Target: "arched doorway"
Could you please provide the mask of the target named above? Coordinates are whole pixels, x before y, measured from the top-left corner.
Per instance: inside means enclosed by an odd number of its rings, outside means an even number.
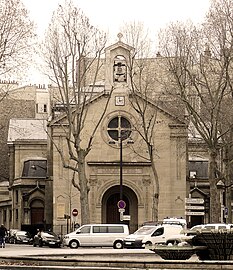
[[[120,198],[120,194],[119,193],[120,187],[118,186],[113,186],[105,192],[105,193],[102,200],[102,223],[121,223],[120,218],[120,214],[118,210],[117,204]],[[136,195],[134,191],[128,187],[127,186],[123,186],[123,199],[126,203],[126,206],[125,210],[124,215],[130,215],[130,220],[128,221],[123,221],[124,223],[129,225],[130,232],[134,232],[138,227],[138,200]]]

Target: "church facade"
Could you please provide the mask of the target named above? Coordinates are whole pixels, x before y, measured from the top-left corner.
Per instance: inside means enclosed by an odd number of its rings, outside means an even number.
[[[135,124],[140,122],[137,114],[133,108],[130,99],[130,85],[127,70],[129,55],[131,47],[120,41],[106,49],[104,89],[99,95],[93,98],[89,105],[82,139],[85,144],[85,134],[90,134],[98,120],[105,107],[107,98],[109,103],[100,125],[94,138],[92,147],[87,157],[86,168],[90,189],[89,193],[90,217],[92,223],[115,223],[120,222],[119,202],[121,191],[123,195],[124,207],[123,217],[133,231],[145,222],[154,220],[154,206],[155,194],[159,192],[158,215],[158,219],[161,220],[166,217],[185,217],[186,179],[187,129],[185,124],[174,116],[152,102],[147,103],[151,110],[157,113],[157,125],[153,132],[155,154],[154,152],[155,167],[158,175],[159,191],[156,188],[155,177],[153,173],[151,163],[148,158],[146,145],[135,128]],[[53,119],[49,124],[50,134],[53,142],[50,146],[50,153],[51,174],[53,185],[53,225],[58,231],[66,222],[64,216],[71,216],[71,223],[80,223],[80,193],[72,184],[73,171],[64,167],[57,146],[65,155],[68,161],[68,152],[65,135],[63,131],[67,119],[62,114],[58,117]],[[72,211],[78,209],[78,216],[72,216]],[[126,136],[122,140],[121,136],[125,132]],[[142,96],[140,102],[144,102]]]

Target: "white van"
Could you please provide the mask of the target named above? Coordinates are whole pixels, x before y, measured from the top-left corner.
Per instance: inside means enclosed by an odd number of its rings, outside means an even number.
[[[146,245],[165,244],[167,240],[167,238],[180,233],[183,229],[181,225],[171,225],[163,224],[165,225],[150,226],[152,225],[143,226],[136,231],[125,238],[123,243],[125,248],[145,248]]]
[[[218,223],[211,223],[207,224],[202,224],[193,226],[191,229],[185,231],[185,229],[183,232],[176,235],[174,235],[168,238],[166,244],[177,244],[191,240],[198,232],[220,231],[223,230],[233,230],[233,228],[232,224]]]
[[[86,247],[112,247],[116,249],[120,249],[123,248],[123,239],[130,234],[129,233],[128,225],[122,224],[87,224],[82,226],[73,232],[65,235],[63,239],[63,245],[71,248]]]

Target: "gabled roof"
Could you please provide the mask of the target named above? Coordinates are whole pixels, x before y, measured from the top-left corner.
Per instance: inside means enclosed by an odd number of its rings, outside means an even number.
[[[28,197],[36,192],[38,192],[44,195],[45,193],[45,191],[41,189],[38,183],[37,183],[36,187],[35,187],[26,193],[22,195],[24,196],[22,197]]]
[[[198,193],[204,197],[208,197],[206,196],[210,195],[199,188],[195,185],[193,189],[190,190],[190,194],[194,193],[192,192],[197,192]]]
[[[160,105],[155,101],[149,98],[144,95],[135,92],[134,95],[138,96],[139,97],[150,104],[154,106],[162,113],[166,115],[170,118],[171,118],[176,121],[177,121],[181,124],[186,124],[185,121],[184,121],[178,117],[174,115],[166,109],[160,104]]]
[[[186,123],[170,112],[159,105],[154,101],[153,100],[148,98],[141,94],[137,93],[135,93],[136,96],[144,100],[153,106],[155,106],[160,112],[177,122],[181,125],[186,125]],[[104,91],[103,92],[93,96],[91,99],[92,100],[88,100],[88,104],[99,99],[106,98],[106,93],[107,95],[109,94]],[[49,125],[53,125],[62,120],[66,118],[66,113],[64,113],[62,114],[56,118],[52,120],[49,124]],[[74,110],[72,111],[75,111],[75,107]],[[133,94],[128,94],[131,95]]]
[[[88,99],[86,103],[89,104],[92,102],[93,102],[103,97],[107,97],[105,96],[110,94],[109,93],[108,94],[105,90],[97,94],[93,95],[91,99]],[[50,126],[55,124],[63,119],[67,118],[66,117],[66,113],[62,113],[62,114],[55,118],[51,120],[48,124]],[[74,106],[73,111],[73,113],[76,109]]]
[[[120,47],[123,48],[128,51],[134,50],[134,47],[130,46],[131,45],[126,44],[119,40],[119,41],[105,48],[105,52],[107,51],[111,51],[115,49]]]

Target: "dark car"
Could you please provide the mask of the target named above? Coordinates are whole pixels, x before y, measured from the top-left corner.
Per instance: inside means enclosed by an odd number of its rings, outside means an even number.
[[[44,246],[55,247],[61,247],[62,242],[59,236],[53,232],[49,231],[40,232],[34,236],[33,245],[34,247],[38,246],[40,247]]]
[[[14,244],[31,244],[33,243],[33,239],[30,233],[26,231],[16,231],[11,235],[9,236],[8,241],[9,243]]]

